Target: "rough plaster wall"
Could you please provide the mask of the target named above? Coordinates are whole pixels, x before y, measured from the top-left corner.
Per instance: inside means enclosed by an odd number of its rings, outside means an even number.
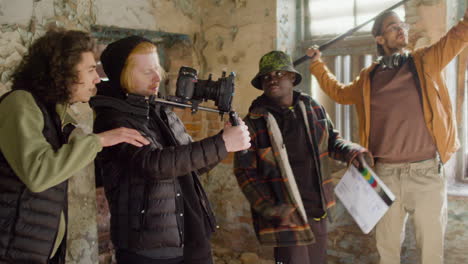
[[[136,1],[118,0],[20,0],[14,1],[0,0],[0,88],[0,93],[4,93],[11,84],[9,81],[12,69],[18,64],[31,42],[39,36],[43,35],[47,28],[57,26],[73,29],[88,30],[92,24],[154,30],[187,34],[191,36],[200,31],[198,9],[193,0],[179,0],[175,1],[165,0],[140,0]]]
[[[250,81],[258,70],[258,62],[261,56],[271,50],[275,49],[276,31],[275,21],[276,17],[276,5],[274,0],[241,1],[237,0],[200,0],[202,30],[198,38],[201,43],[199,52],[204,61],[202,72],[204,79],[210,71],[215,79],[220,77],[222,69],[228,72],[234,71],[237,75],[236,80],[236,93],[233,106],[242,116],[246,113],[250,104],[261,92],[251,86]]]
[[[200,14],[200,7],[197,3],[197,0],[139,0],[135,1],[121,0],[94,0],[96,15],[96,25],[116,26],[126,28],[151,30],[168,32],[188,35],[194,44],[184,48],[191,52],[193,59],[190,64],[185,65],[201,70],[200,64],[203,64],[204,57],[197,51],[201,49],[202,42],[200,36],[200,27],[202,18]],[[177,74],[177,67],[175,74]]]
[[[97,263],[98,257],[98,252],[96,214],[96,193],[94,173],[94,163],[89,165],[71,177],[69,181],[68,223],[69,225],[67,237],[67,250],[66,263]],[[72,106],[70,113],[80,125],[74,130],[71,136],[82,136],[91,133],[92,112],[88,110],[88,105],[79,103]]]
[[[153,1],[154,11],[153,11],[156,22],[156,29],[162,30],[166,31],[192,35],[200,31],[200,21],[201,17],[199,15],[200,10],[195,0],[163,0],[161,1]]]
[[[84,29],[88,28],[90,24],[94,23],[93,17],[91,13],[91,0],[85,0],[75,1],[71,0],[65,1],[43,0],[39,1],[27,0],[14,1],[2,0],[0,3],[0,70],[1,77],[0,82],[0,94],[3,94],[11,85],[10,78],[12,71],[19,62],[32,41],[43,34],[48,27],[55,26],[63,26],[72,29]]]
[[[410,36],[410,48],[417,48],[429,45],[437,40],[444,35],[447,30],[445,1],[437,1],[419,1],[410,1],[406,6],[406,22],[411,25]]]
[[[213,73],[213,79],[219,78],[223,70],[227,72],[236,71],[236,93],[233,106],[244,117],[251,103],[261,92],[251,86],[250,81],[258,70],[258,62],[261,56],[267,52],[276,48],[276,5],[274,0],[239,1],[229,0],[200,0],[199,4],[201,11],[201,32],[195,36],[197,55],[201,64],[201,78],[206,78],[208,73]],[[232,155],[205,176],[202,180],[214,209],[218,222],[219,228],[213,237],[215,259],[216,263],[239,263],[240,259],[244,259],[245,263],[262,263],[267,260],[258,260],[257,254],[266,258],[272,258],[271,249],[260,247],[254,234],[251,219],[250,209],[247,201],[241,192],[232,171]],[[210,121],[206,124],[210,129],[206,135],[213,134],[219,131],[220,125],[216,125],[218,119],[217,115],[207,114],[205,118]]]
[[[97,10],[96,20],[96,24],[110,26],[117,25],[120,27],[142,29],[155,29],[156,25],[156,21],[152,15],[153,6],[151,1],[145,0],[135,0],[131,1],[115,0],[95,0],[94,4]]]
[[[96,24],[100,25],[115,26],[127,28],[153,30],[159,30],[169,32],[175,32],[190,35],[199,30],[198,15],[197,16],[198,8],[193,0],[178,0],[174,1],[170,0],[135,0],[131,1],[125,0],[94,0],[94,5],[96,9]]]

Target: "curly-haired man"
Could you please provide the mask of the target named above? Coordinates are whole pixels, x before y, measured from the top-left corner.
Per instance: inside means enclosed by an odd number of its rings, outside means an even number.
[[[138,132],[127,128],[118,128],[98,134],[91,134],[81,137],[68,138],[73,128],[74,121],[67,113],[68,105],[78,102],[87,102],[96,90],[95,86],[100,80],[96,70],[96,65],[93,54],[93,42],[89,34],[79,31],[68,31],[59,29],[49,31],[33,43],[29,49],[28,53],[14,73],[12,91],[0,98],[0,176],[0,263],[64,263],[67,207],[67,181],[74,173],[88,165],[104,147],[126,142],[139,147],[150,143]]]

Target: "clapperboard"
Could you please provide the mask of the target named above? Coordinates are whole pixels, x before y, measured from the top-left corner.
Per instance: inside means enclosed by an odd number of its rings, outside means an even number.
[[[368,234],[387,211],[395,200],[395,196],[370,168],[366,163],[364,169],[360,172],[355,166],[351,166],[335,188],[335,193],[349,213],[364,233]]]

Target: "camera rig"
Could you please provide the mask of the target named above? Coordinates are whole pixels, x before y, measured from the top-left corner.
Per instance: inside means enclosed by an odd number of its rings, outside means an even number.
[[[196,70],[192,68],[184,66],[180,68],[176,84],[176,95],[174,96],[169,95],[164,98],[160,98],[156,99],[157,102],[175,107],[190,108],[193,114],[200,110],[219,113],[222,121],[225,113],[228,113],[231,124],[234,126],[238,126],[238,116],[236,112],[232,110],[232,99],[234,95],[234,86],[235,74],[233,71],[226,77],[226,72],[222,71],[222,76],[216,81],[212,81],[212,74],[209,74],[209,78],[205,80],[198,79],[198,75]],[[217,109],[200,106],[201,103],[208,100],[213,100]]]

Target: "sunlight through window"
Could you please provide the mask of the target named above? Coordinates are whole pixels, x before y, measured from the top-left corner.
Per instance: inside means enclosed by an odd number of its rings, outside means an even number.
[[[352,28],[365,22],[375,16],[380,12],[398,2],[394,0],[381,0],[377,1],[373,0],[310,0],[309,9],[310,7],[311,21],[310,31],[313,36],[335,34],[341,34]],[[401,6],[393,10],[402,18],[405,17],[404,6]],[[370,32],[372,25],[370,22],[367,26],[362,28],[359,32]]]

